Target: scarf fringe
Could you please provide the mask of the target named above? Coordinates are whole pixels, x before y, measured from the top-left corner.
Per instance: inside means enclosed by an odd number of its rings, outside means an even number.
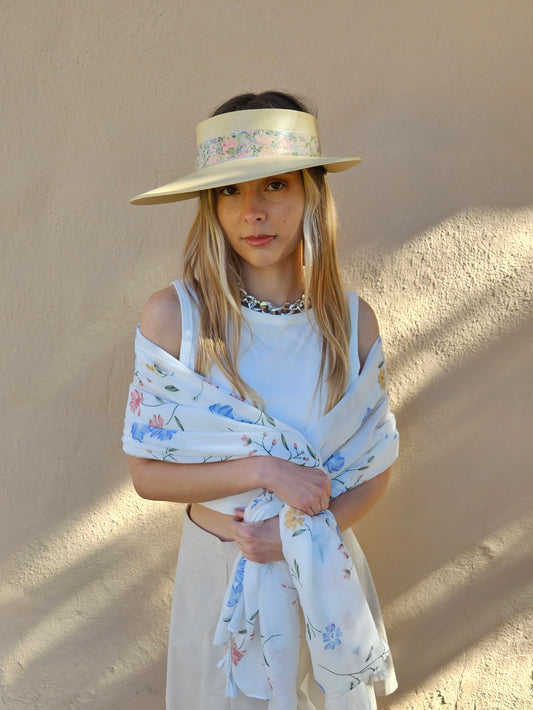
[[[231,648],[228,649],[223,658],[217,663],[217,667],[222,669],[226,675],[226,687],[225,696],[233,698],[239,696],[240,691],[232,675],[232,665]]]

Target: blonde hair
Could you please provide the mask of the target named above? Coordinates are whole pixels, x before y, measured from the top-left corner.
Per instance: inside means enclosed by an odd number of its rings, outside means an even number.
[[[195,369],[206,377],[215,365],[227,378],[238,394],[262,408],[263,403],[259,395],[242,380],[237,368],[239,348],[243,319],[241,311],[239,287],[240,279],[239,261],[227,241],[216,214],[216,196],[214,190],[200,192],[199,209],[187,239],[184,257],[184,280],[199,305],[199,339],[196,350]],[[327,385],[326,413],[342,398],[348,384],[350,373],[349,347],[350,337],[350,315],[339,272],[336,249],[337,227],[336,210],[323,167],[302,171],[305,198],[303,232],[305,275],[305,287],[304,296],[307,307],[311,306],[322,340],[321,362],[316,392],[320,393],[322,382]]]

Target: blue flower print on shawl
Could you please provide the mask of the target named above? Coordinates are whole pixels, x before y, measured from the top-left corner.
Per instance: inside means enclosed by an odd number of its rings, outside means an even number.
[[[341,470],[344,466],[345,460],[342,454],[338,451],[331,455],[324,464],[325,469],[330,473],[335,473]]]
[[[238,422],[248,423],[249,424],[253,424],[255,423],[247,419],[240,418],[235,415],[233,408],[229,405],[223,405],[219,403],[216,403],[209,406],[209,409],[212,413],[220,415]]]
[[[147,425],[142,425],[134,422],[131,426],[131,434],[133,439],[142,443],[145,435],[149,434],[150,438],[154,438],[161,441],[170,440],[175,433],[178,431],[159,427],[154,427]]]
[[[244,574],[244,569],[246,562],[246,558],[242,557],[241,558],[236,568],[235,574],[231,590],[230,596],[227,603],[227,607],[233,607],[237,602],[242,594]]]
[[[325,642],[324,649],[327,650],[333,650],[337,645],[341,645],[342,641],[341,642],[342,630],[333,623],[332,624],[327,625],[322,635],[324,644]]]

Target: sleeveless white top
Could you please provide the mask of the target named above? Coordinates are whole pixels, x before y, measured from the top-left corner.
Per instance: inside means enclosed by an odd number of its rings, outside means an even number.
[[[275,315],[251,310],[243,307],[242,312],[245,322],[242,326],[238,365],[242,379],[262,397],[267,413],[301,431],[321,416],[326,400],[326,389],[324,385],[316,393],[316,389],[321,357],[321,338],[312,310],[306,313]],[[173,281],[180,301],[182,317],[182,336],[179,360],[185,365],[194,370],[199,330],[198,307],[182,281]],[[350,381],[358,377],[360,366],[358,351],[357,325],[359,300],[356,292],[347,292],[351,321],[350,358],[351,366]],[[208,507],[225,512],[241,506],[243,498],[239,495],[202,503]],[[211,381],[227,390],[232,391],[230,383],[218,368],[214,367],[208,376]]]

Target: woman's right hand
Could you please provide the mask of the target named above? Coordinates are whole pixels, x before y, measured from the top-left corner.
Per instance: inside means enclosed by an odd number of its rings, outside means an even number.
[[[327,509],[329,505],[331,489],[329,476],[321,469],[304,466],[274,457],[258,456],[247,459],[260,467],[259,474],[263,487],[274,492],[284,503],[299,510],[307,515],[315,515]]]

